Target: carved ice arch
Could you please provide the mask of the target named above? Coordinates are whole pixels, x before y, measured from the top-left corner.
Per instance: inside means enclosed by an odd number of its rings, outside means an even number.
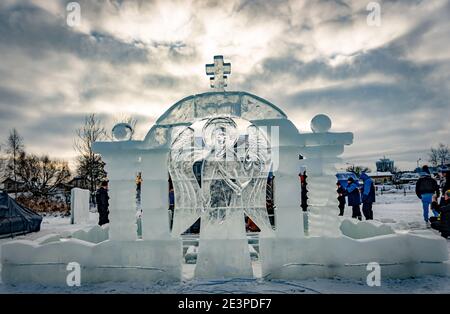
[[[250,121],[279,119],[286,120],[287,116],[280,108],[268,101],[262,98],[247,92],[228,91],[226,92],[208,92],[189,96],[177,102],[173,105],[158,119],[145,138],[144,142],[148,143],[152,146],[159,146],[171,143],[164,140],[170,135],[170,129],[180,126],[188,126],[196,120],[203,118],[217,116],[230,116],[242,118]]]

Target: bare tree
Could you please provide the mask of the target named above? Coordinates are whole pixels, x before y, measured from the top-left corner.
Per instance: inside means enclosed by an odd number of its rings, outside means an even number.
[[[429,161],[433,166],[437,166],[439,161],[438,156],[437,150],[435,148],[431,148],[431,150],[429,154]]]
[[[439,143],[437,147],[436,148],[432,147],[429,154],[429,162],[434,166],[443,166],[448,163],[450,162],[450,150],[448,146],[449,145],[444,145],[443,143]]]
[[[371,172],[371,169],[369,167],[356,165],[352,165],[348,167],[347,167],[346,171],[348,172],[352,172],[356,174],[358,177],[361,173],[365,172],[367,173]]]
[[[15,194],[17,198],[17,190],[18,188],[17,183],[18,161],[19,156],[23,153],[24,149],[23,139],[14,127],[10,132],[5,145],[6,147],[7,159],[6,172],[8,176],[12,176],[15,182]]]
[[[93,151],[93,145],[95,142],[106,138],[107,134],[104,127],[102,125],[100,119],[97,118],[95,114],[91,114],[85,117],[84,125],[75,131],[77,136],[74,142],[74,148],[80,154],[77,158],[78,165],[77,166],[77,174],[87,182],[87,188],[93,193],[96,189],[99,183],[106,178],[106,173],[103,166],[105,165],[100,156]]]
[[[6,160],[7,160],[2,151],[4,146],[0,145],[0,179],[4,179],[6,175]]]
[[[28,155],[22,151],[17,161],[18,167],[17,176],[22,180],[27,191],[31,192],[35,196],[42,196],[46,197],[52,194],[61,183],[66,183],[71,176],[67,161],[53,160],[46,156]]]

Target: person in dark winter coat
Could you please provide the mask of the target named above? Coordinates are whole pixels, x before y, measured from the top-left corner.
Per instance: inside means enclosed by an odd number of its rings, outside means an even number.
[[[431,217],[430,220],[432,228],[439,231],[444,238],[450,237],[450,189],[444,193],[443,199],[444,197],[444,204],[438,204],[437,199],[432,202],[432,208],[439,213],[439,217]]]
[[[446,191],[450,190],[450,169],[448,169],[443,171],[442,172],[442,179],[440,187],[441,187],[441,194],[442,196],[440,200],[440,205],[444,205],[445,203],[445,195]]]
[[[307,202],[308,198],[307,193],[308,195],[307,184],[307,175],[305,170],[302,175],[302,173],[299,174],[301,187],[301,207],[304,213],[305,211],[306,213],[308,206]]]
[[[101,184],[100,188],[97,190],[96,195],[97,208],[99,215],[99,223],[97,223],[101,226],[107,223],[109,223],[108,214],[109,216],[109,205],[108,186],[108,182],[104,180]]]
[[[346,203],[345,196],[345,190],[339,182],[336,183],[337,187],[337,191],[338,197],[337,197],[339,204],[338,203],[339,212],[339,216],[343,216]]]
[[[348,206],[352,206],[352,218],[355,218],[359,220],[362,220],[361,212],[360,207],[361,201],[360,194],[357,182],[356,183],[352,177],[348,178],[348,185],[346,189],[346,194],[348,198]]]
[[[361,181],[362,179],[364,184],[363,183],[362,193],[361,197],[363,206],[362,205],[362,210],[366,220],[373,220],[373,213],[372,206],[375,201],[375,187],[373,181],[366,173],[362,173],[360,177]]]
[[[428,224],[429,220],[429,209],[432,202],[432,198],[435,193],[439,198],[439,187],[436,181],[431,177],[430,172],[428,166],[424,165],[422,169],[423,172],[421,177],[419,179],[416,184],[416,189],[415,189],[417,197],[422,200],[423,214],[424,221]],[[438,213],[434,213],[436,217]]]

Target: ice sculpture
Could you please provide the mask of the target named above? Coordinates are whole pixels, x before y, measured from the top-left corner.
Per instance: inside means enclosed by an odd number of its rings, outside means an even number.
[[[198,219],[202,220],[195,277],[205,278],[253,276],[247,237],[244,228],[244,215],[250,217],[260,228],[259,253],[263,277],[292,279],[335,276],[365,278],[367,262],[378,262],[383,268],[383,276],[398,277],[432,274],[448,275],[448,250],[446,241],[428,231],[395,233],[382,226],[338,224],[335,198],[335,166],[345,146],[353,143],[353,133],[331,133],[332,120],[324,115],[316,115],[311,122],[312,133],[301,134],[282,110],[267,100],[243,91],[225,91],[227,77],[231,72],[231,64],[223,62],[223,56],[215,56],[214,63],[205,66],[214,91],[189,96],[177,102],[159,118],[143,140],[132,140],[132,128],[126,124],[118,124],[113,131],[114,141],[95,143],[94,148],[105,160],[110,184],[110,225],[107,239],[104,230],[78,231],[70,240],[53,235],[34,241],[13,241],[2,245],[2,278],[4,283],[33,282],[66,285],[67,263],[78,262],[82,268],[82,282],[181,280],[183,251],[180,235]],[[303,213],[300,208],[300,183],[297,176],[301,168],[307,170],[311,212],[309,234],[304,233]],[[142,239],[137,239],[135,208],[135,176],[142,172],[141,202],[142,212]],[[266,184],[269,171],[272,177],[275,223],[273,231],[266,209]],[[174,186],[175,208],[173,226],[170,232],[168,212],[169,173]],[[192,169],[201,164],[200,177]]]
[[[183,232],[200,217],[201,221],[200,241],[196,272],[197,277],[216,277],[252,276],[248,247],[244,224],[244,213],[258,225],[263,233],[272,232],[266,209],[266,184],[270,166],[270,147],[264,133],[247,121],[226,116],[200,120],[180,132],[173,142],[169,159],[169,168],[176,196],[173,229],[172,234],[177,235]],[[197,180],[192,168],[196,162],[201,162],[201,182]]]

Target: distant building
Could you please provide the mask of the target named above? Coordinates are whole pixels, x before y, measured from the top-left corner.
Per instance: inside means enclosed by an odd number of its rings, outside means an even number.
[[[389,184],[393,183],[393,181],[394,175],[390,172],[377,172],[379,171],[372,173],[366,173],[374,182],[376,184]]]
[[[383,158],[376,162],[376,166],[377,172],[391,172],[391,173],[395,172],[394,161],[384,157]]]
[[[420,176],[419,172],[404,172],[396,178],[396,183],[401,184],[406,184],[410,183],[411,184],[415,184],[420,177]]]
[[[70,181],[66,183],[60,183],[53,189],[52,194],[61,194],[61,195],[69,193],[70,194],[71,189],[75,187],[82,188],[86,189],[87,185],[86,180],[80,177],[75,177]],[[16,182],[11,178],[7,177],[2,181],[0,181],[0,189],[8,193],[21,192],[27,192],[28,190],[24,182]]]

